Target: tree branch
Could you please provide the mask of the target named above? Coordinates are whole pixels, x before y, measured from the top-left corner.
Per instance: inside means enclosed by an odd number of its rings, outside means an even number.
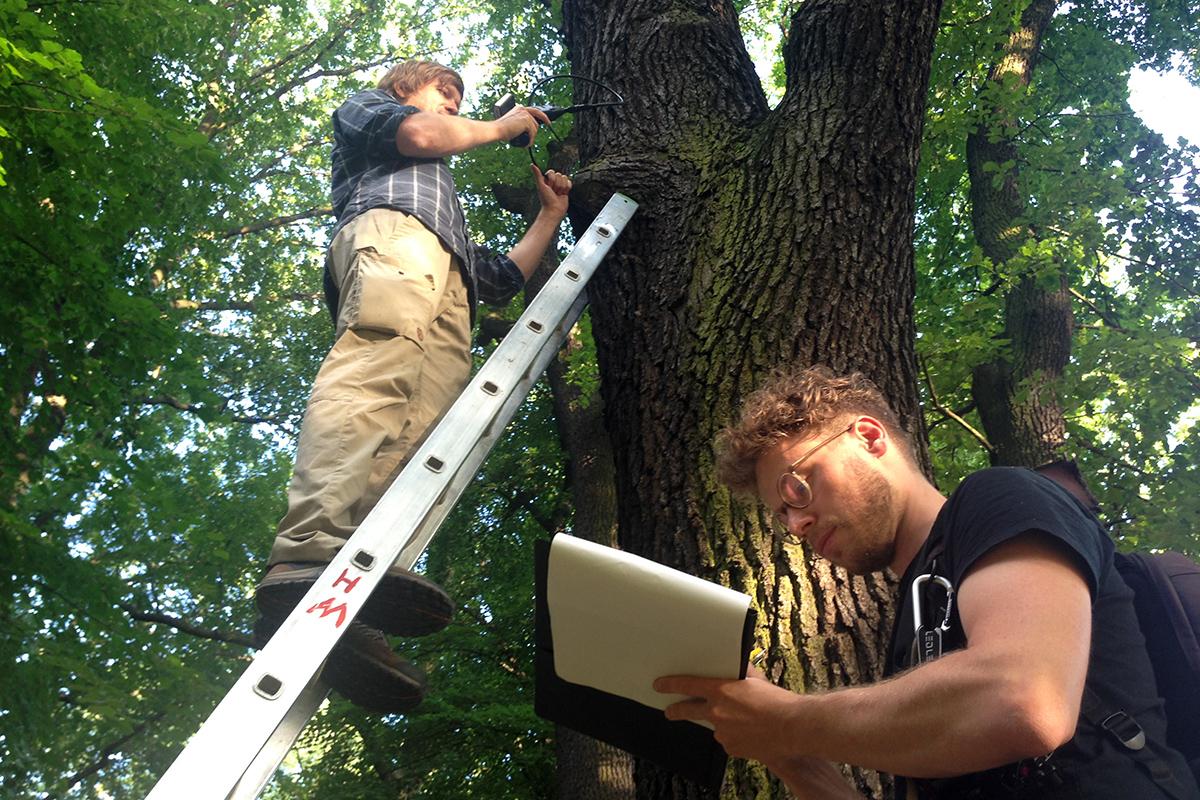
[[[58,265],[60,262],[33,242],[21,235],[20,233],[10,230],[8,236],[27,247],[40,257],[48,264]]]
[[[144,721],[135,726],[129,733],[121,737],[102,748],[98,757],[92,763],[70,776],[66,780],[66,788],[69,790],[87,778],[103,769],[123,745],[144,732],[152,724],[162,719],[166,714],[166,710],[160,710]]]
[[[318,45],[323,37],[318,37],[294,48],[286,53],[278,59],[259,68],[249,75],[247,81],[252,85],[258,83],[270,73],[277,70]],[[348,26],[342,26],[329,40],[323,50],[344,36]]]
[[[1165,272],[1161,265],[1120,252],[1106,249],[1102,247],[1094,247],[1094,252],[1098,255],[1116,258],[1131,264],[1135,264],[1146,268],[1151,271],[1166,284],[1180,292],[1187,297],[1193,296],[1196,292],[1195,287],[1187,286],[1171,275]],[[1049,225],[1046,229],[1065,238],[1069,241],[1082,242],[1082,237],[1058,226]],[[1198,262],[1189,259],[1173,261],[1178,266],[1189,269],[1194,268]]]
[[[240,645],[249,648],[255,647],[253,640],[250,636],[237,632],[230,632],[200,627],[186,622],[178,618],[162,613],[141,611],[128,604],[121,603],[117,605],[132,618],[138,621],[154,624],[164,624],[181,632],[206,639]]]
[[[1070,294],[1093,311],[1105,325],[1115,331],[1127,334],[1132,333],[1127,329],[1122,327],[1119,323],[1103,310],[1073,287],[1069,287],[1068,290]]]
[[[561,532],[563,528],[564,514],[561,513],[561,509],[555,509],[556,513],[552,516],[548,516],[537,509],[533,502],[536,496],[534,492],[522,489],[517,491],[509,500],[508,508],[502,519],[506,521],[517,509],[522,509],[550,535]]]
[[[520,216],[526,217],[536,212],[537,206],[536,194],[528,188],[499,183],[494,183],[490,188],[499,206],[504,210]]]
[[[289,147],[276,157],[257,169],[248,179],[251,184],[259,182],[269,175],[277,166],[287,158],[295,156],[308,149],[318,146],[328,145],[332,143],[332,137],[315,137],[305,142]]]
[[[389,53],[381,59],[337,69],[321,69],[285,82],[272,93],[271,97],[276,101],[293,88],[320,77],[347,76],[368,69],[406,59],[427,57],[429,53],[408,54],[402,58],[396,53]],[[333,33],[314,55],[296,71],[298,72],[311,68],[316,64],[320,63],[346,36],[352,29],[355,23],[355,16],[348,16],[345,23]],[[274,64],[260,69],[251,79],[250,84],[255,84],[264,75],[277,69],[318,44],[319,39],[315,39],[293,51]]]
[[[315,70],[307,74],[298,77],[280,86],[271,94],[270,99],[277,102],[283,95],[295,88],[316,79],[324,77],[345,77],[369,69],[391,63],[397,60],[395,56],[391,55],[376,61],[357,64],[342,68]]]
[[[144,405],[159,405],[168,406],[187,413],[195,414],[202,417],[208,411],[208,407],[192,403],[185,402],[169,395],[157,395],[159,396],[142,398],[139,402]],[[228,419],[234,422],[249,424],[280,424],[286,417],[267,417],[252,415],[231,415]],[[230,401],[226,399],[216,413],[223,414]]]
[[[332,33],[315,54],[302,66],[301,70],[310,68],[333,50],[336,45],[344,39],[354,26],[354,15],[348,15]],[[316,38],[286,55],[278,62],[278,66],[270,66],[265,70],[255,74],[250,81],[251,85],[258,83],[262,76],[293,60],[303,53],[310,50],[320,43],[320,38]]]
[[[506,336],[515,324],[513,320],[506,319],[497,314],[489,313],[479,318],[479,332],[476,343],[481,346],[485,346],[493,341],[500,341]]]
[[[951,409],[943,405],[939,399],[924,358],[920,358],[921,370],[928,389],[932,406],[946,417],[956,422],[975,438],[989,454],[994,454],[995,450],[984,434],[980,432],[962,417]]]
[[[1157,476],[1131,463],[1104,450],[1097,445],[1088,440],[1076,432],[1075,440],[1086,450],[1105,459],[1108,463],[1118,465],[1145,478],[1151,479]]]
[[[226,239],[274,228],[283,227],[299,221],[332,214],[332,207],[325,206],[323,207],[315,207],[303,212],[249,224],[227,230],[220,234],[222,238]]]
[[[1119,252],[1109,251],[1102,248],[1097,248],[1098,252],[1108,256],[1117,258],[1127,262],[1145,267],[1153,272],[1168,285],[1189,296],[1194,293],[1194,289],[1185,285],[1164,271],[1162,267],[1156,263],[1124,254]],[[1192,266],[1191,262],[1183,260],[1182,265]]]
[[[260,310],[264,306],[278,303],[299,302],[310,303],[324,300],[324,293],[311,293],[295,292],[290,294],[280,295],[268,295],[256,300],[226,301],[222,302],[214,301],[197,301],[180,298],[171,301],[171,307],[180,310],[211,311],[245,311],[252,312]]]

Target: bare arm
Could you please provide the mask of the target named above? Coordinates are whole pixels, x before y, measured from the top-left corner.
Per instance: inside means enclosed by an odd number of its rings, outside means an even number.
[[[568,177],[552,170],[543,175],[536,165],[531,164],[530,168],[535,181],[541,206],[538,214],[522,238],[508,254],[526,280],[532,275],[546,251],[556,237],[560,223],[567,211],[569,194],[572,184]]]
[[[667,708],[671,719],[708,719],[714,724],[717,738],[731,755],[753,758],[775,768],[783,778],[806,757],[848,763],[913,777],[943,777],[968,773],[1047,753],[1071,738],[1077,722],[1090,645],[1091,603],[1087,584],[1072,559],[1043,535],[1025,534],[996,547],[981,559],[963,580],[957,599],[969,646],[883,683],[809,696],[795,694],[762,681],[719,681],[697,678],[669,679],[655,683],[657,689],[691,695],[695,698]]]
[[[459,154],[484,145],[508,141],[523,133],[529,133],[531,143],[536,136],[539,123],[550,123],[540,109],[517,106],[498,120],[475,120],[455,115],[421,111],[407,116],[396,130],[396,148],[404,156],[427,158],[441,158]]]

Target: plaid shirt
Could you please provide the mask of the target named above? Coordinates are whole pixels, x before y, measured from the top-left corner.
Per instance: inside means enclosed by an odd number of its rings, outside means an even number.
[[[524,279],[514,262],[505,255],[498,255],[468,239],[466,224],[449,169],[442,159],[405,157],[396,150],[396,131],[403,120],[420,109],[400,103],[393,95],[381,90],[370,90],[354,95],[333,113],[334,143],[332,158],[332,202],[337,221],[331,240],[343,226],[362,212],[379,207],[396,209],[415,216],[456,256],[467,273],[472,321],[478,299],[497,306],[507,303],[523,285]]]

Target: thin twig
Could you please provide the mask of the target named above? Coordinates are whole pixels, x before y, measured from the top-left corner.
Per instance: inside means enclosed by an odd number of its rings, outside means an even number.
[[[954,420],[978,441],[989,454],[994,454],[995,450],[984,434],[975,429],[971,424],[952,410],[941,403],[939,399],[928,370],[924,358],[920,358],[921,369],[928,388],[931,402],[934,408],[950,419]]]
[[[180,310],[207,311],[257,311],[264,306],[280,303],[289,303],[293,302],[312,303],[323,299],[323,293],[311,293],[295,292],[284,295],[268,295],[255,300],[209,301],[197,301],[180,298],[171,301],[171,307]]]

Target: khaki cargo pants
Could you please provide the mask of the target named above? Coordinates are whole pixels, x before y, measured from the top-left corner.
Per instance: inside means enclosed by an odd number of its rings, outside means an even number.
[[[390,209],[371,209],[351,221],[337,235],[330,248],[328,267],[340,290],[335,343],[318,372],[302,424],[286,514],[280,523],[269,564],[287,561],[329,562],[373,507],[429,430],[456,398],[468,380],[471,367],[468,294],[457,261],[434,235],[413,216]]]

